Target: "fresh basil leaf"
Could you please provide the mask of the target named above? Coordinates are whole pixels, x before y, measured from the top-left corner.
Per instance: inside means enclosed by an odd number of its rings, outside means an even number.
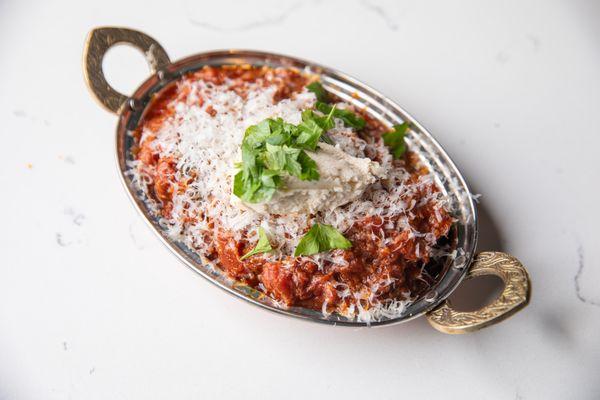
[[[277,186],[267,186],[259,185],[258,189],[247,199],[243,199],[251,203],[255,203],[266,202],[270,201],[278,188]]]
[[[271,129],[270,120],[269,119],[262,121],[256,125],[252,125],[246,129],[245,134],[244,140],[243,142],[252,148],[257,148],[264,144],[265,140],[268,138],[271,133]]]
[[[333,118],[334,113],[337,107],[334,105],[328,115],[324,117],[315,116],[316,122],[322,127],[325,132],[321,136],[321,141],[331,145],[335,145],[334,141],[330,137],[326,132],[334,127],[335,125]]]
[[[317,110],[321,111],[322,113],[327,115],[331,112],[333,113],[333,117],[337,118],[343,121],[345,125],[359,130],[365,128],[366,122],[363,118],[349,110],[343,109],[338,109],[328,104],[321,102],[317,102],[316,105]]]
[[[327,92],[324,88],[320,82],[316,81],[306,86],[307,89],[312,92],[316,95],[318,101],[327,103],[328,101],[329,103],[329,97]]]
[[[285,167],[284,168],[291,176],[300,177],[302,174],[302,166],[297,160],[298,156],[296,156],[296,158],[289,157],[286,161]]]
[[[279,171],[265,170],[261,175],[260,180],[262,188],[269,188],[277,189],[281,184],[281,179],[279,176]]]
[[[297,177],[303,180],[318,180],[319,176],[317,165],[302,149],[315,150],[323,130],[317,121],[321,117],[310,112],[302,114],[304,121],[298,126],[285,122],[282,118],[272,119],[267,119],[247,128],[241,147],[242,161],[235,165],[241,170],[235,175],[233,185],[233,193],[242,200],[253,203],[269,201],[277,190],[283,185],[283,176],[288,175]]]
[[[396,159],[402,158],[406,150],[405,136],[408,129],[408,124],[406,122],[400,125],[394,125],[393,131],[386,133],[382,135],[385,145],[389,147],[391,152]]]
[[[258,232],[259,238],[257,243],[253,250],[250,251],[240,258],[240,261],[244,260],[249,257],[256,254],[269,252],[273,250],[266,232],[262,227],[258,227]]]
[[[300,133],[296,139],[296,143],[298,147],[311,150],[315,150],[320,138],[324,131],[315,120],[311,118],[307,118],[298,126]]]
[[[266,140],[267,145],[268,144],[275,145],[281,145],[286,144],[290,137],[282,133],[277,133],[279,134],[273,134],[269,136]]]
[[[327,114],[325,118],[321,118],[319,119],[320,123],[320,126],[326,131],[332,129],[335,125],[333,118],[338,106],[334,105],[333,105],[330,112]]]
[[[269,169],[277,171],[283,170],[286,162],[286,155],[284,151],[282,146],[278,146],[272,145],[267,143],[265,156],[266,158],[266,164]]]
[[[320,243],[318,236],[314,229],[316,225],[314,225],[301,239],[296,248],[294,252],[294,257],[305,255],[311,255],[316,254],[321,252],[321,248]]]
[[[283,150],[285,153],[285,164],[284,169],[292,176],[300,177],[302,171],[302,165],[298,161],[298,159],[302,150],[297,148],[292,148],[287,146],[283,146]]]
[[[276,119],[266,119],[269,123],[270,129],[270,135],[277,135],[282,134],[283,130],[283,121],[280,117]]]
[[[301,151],[299,155],[297,160],[301,167],[301,172],[298,177],[302,180],[315,181],[320,179],[320,176],[316,162],[304,151]]]
[[[290,139],[293,137],[297,136],[297,126],[289,123],[284,122],[282,126],[282,134],[284,134],[286,138]]]
[[[244,196],[245,192],[245,184],[242,171],[239,171],[234,177],[233,192],[236,196],[241,198]]]
[[[243,143],[241,148],[242,150],[242,168],[245,178],[252,176],[256,177],[258,175],[258,171],[256,161],[256,156],[257,152],[247,144]]]
[[[233,191],[235,195],[246,201],[252,201],[261,187],[261,183],[252,179],[252,177],[245,178],[242,170],[235,175],[234,180],[234,186]]]
[[[298,156],[302,150],[302,149],[291,147],[284,145],[282,147],[284,152],[285,152],[287,158],[290,159],[297,159]]]
[[[324,116],[318,115],[312,110],[306,110],[302,112],[302,121],[308,121],[312,120],[320,127],[325,131],[332,129],[335,125],[333,120],[333,116],[334,112],[336,106],[333,106],[329,114]]]
[[[349,249],[353,244],[338,231],[330,225],[315,223],[310,229],[302,238],[295,249],[294,256],[311,255],[331,250],[332,249]]]
[[[277,171],[288,170],[287,165],[298,164],[296,161],[299,155],[301,150],[296,148],[292,148],[285,145],[279,146],[271,145],[267,143],[266,148],[267,151],[266,156],[266,164],[269,169]],[[290,168],[294,168],[293,166]]]

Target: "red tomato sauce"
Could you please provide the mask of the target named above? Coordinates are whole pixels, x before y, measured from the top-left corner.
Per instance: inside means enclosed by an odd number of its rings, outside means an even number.
[[[299,306],[319,310],[342,310],[349,305],[349,300],[339,295],[340,286],[346,287],[355,292],[370,292],[380,299],[400,299],[424,293],[434,283],[435,275],[426,271],[430,258],[423,238],[410,235],[408,230],[385,229],[396,221],[374,216],[369,216],[357,222],[344,234],[354,244],[349,250],[334,250],[346,261],[345,265],[329,263],[320,269],[314,262],[301,257],[284,256],[278,261],[271,261],[255,256],[241,262],[240,257],[252,249],[253,244],[234,240],[230,232],[221,231],[216,238],[211,253],[204,255],[214,262],[232,278],[262,291],[276,300],[290,306]],[[233,81],[232,88],[244,99],[248,82],[261,82],[265,85],[277,85],[275,102],[301,91],[309,81],[307,77],[292,69],[272,69],[264,67],[230,66],[226,67],[206,67],[182,79],[199,80],[220,84],[228,79]],[[153,139],[150,134],[134,151],[135,156],[146,166],[151,178],[147,191],[160,205],[160,211],[165,217],[171,213],[173,192],[183,187],[186,182],[175,182],[176,162],[169,158],[160,158],[153,147]],[[430,202],[412,209],[412,216],[408,223],[418,232],[429,232],[439,239],[447,236],[454,220],[444,208],[434,210]],[[176,99],[183,99],[189,94],[174,85],[154,99],[139,128],[133,135],[139,141],[143,127],[154,133],[173,112],[169,104]],[[407,151],[403,160],[397,162],[411,173],[411,179],[415,180],[429,171],[418,163],[417,157]],[[368,123],[359,135],[380,137],[387,129],[383,124],[356,109]],[[380,287],[373,287],[374,283],[387,278],[394,283]],[[417,204],[421,194],[417,193],[413,199],[403,199],[408,202],[415,200]],[[439,191],[431,184],[422,190]],[[207,113],[214,117],[215,110],[207,106]],[[388,238],[388,243],[384,245],[382,237]]]

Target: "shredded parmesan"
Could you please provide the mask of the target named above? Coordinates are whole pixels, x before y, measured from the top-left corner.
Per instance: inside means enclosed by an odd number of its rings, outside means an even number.
[[[260,214],[246,208],[241,208],[231,202],[232,178],[240,145],[247,127],[268,118],[279,117],[292,124],[300,124],[302,111],[314,107],[316,100],[314,93],[305,90],[279,102],[274,101],[275,86],[251,85],[244,99],[230,87],[230,81],[217,85],[200,80],[182,80],[178,90],[186,96],[180,96],[167,105],[175,111],[154,131],[147,127],[141,132],[140,146],[148,146],[162,158],[172,158],[176,165],[173,180],[178,185],[172,196],[172,209],[169,215],[160,217],[159,222],[173,240],[179,241],[200,254],[206,253],[215,246],[214,239],[220,229],[231,232],[236,240],[244,239],[251,242],[256,240],[256,227],[261,226],[268,232],[276,251],[263,257],[275,260],[291,254],[313,219],[307,215],[270,215]],[[331,225],[341,232],[347,231],[358,221],[369,216],[389,217],[394,223],[388,222],[374,234],[384,247],[392,244],[385,234],[386,230],[407,231],[409,237],[424,238],[424,249],[417,243],[416,254],[429,253],[436,257],[445,254],[440,250],[435,254],[436,237],[432,232],[417,232],[408,221],[415,208],[428,203],[435,203],[435,219],[441,220],[440,209],[446,205],[444,196],[438,191],[432,191],[433,175],[423,175],[415,182],[408,183],[410,172],[393,165],[393,158],[381,140],[359,138],[354,131],[337,119],[335,127],[328,132],[338,148],[354,157],[376,158],[386,173],[386,178],[369,185],[358,199],[318,216],[323,223]],[[410,294],[406,293],[405,298],[381,301],[374,299],[378,291],[394,284],[394,279],[389,277],[372,283],[370,292],[353,293],[348,286],[340,282],[335,286],[339,297],[352,300],[347,308],[338,312],[366,323],[399,316],[410,302]],[[139,160],[129,161],[129,173],[132,183],[144,194],[147,205],[156,215],[160,215],[160,205],[148,192],[148,185],[153,179],[146,165]],[[340,249],[307,257],[323,270],[327,264],[348,266]],[[326,300],[322,306],[323,315],[329,315]],[[259,289],[266,290],[261,282]]]

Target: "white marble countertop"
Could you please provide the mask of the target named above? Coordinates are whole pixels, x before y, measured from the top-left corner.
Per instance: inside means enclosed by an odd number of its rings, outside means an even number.
[[[318,398],[431,399],[600,399],[600,240],[597,232],[600,173],[600,3],[593,1],[473,1],[445,2],[353,0],[292,2],[257,0],[250,5],[231,1],[158,1],[32,2],[0,1],[0,115],[2,121],[0,265],[0,399],[303,399]],[[82,79],[81,54],[86,32],[98,25],[129,26],[158,38],[173,59],[215,48],[250,48],[295,55],[339,69],[390,95],[432,131],[460,167],[475,192],[481,193],[480,249],[504,250],[520,258],[530,271],[534,294],[528,308],[501,324],[473,334],[449,337],[432,329],[423,318],[390,328],[357,330],[316,325],[273,315],[233,298],[183,267],[152,235],[126,198],[114,164],[113,139],[116,118],[99,108],[88,94]],[[106,70],[115,86],[129,93],[148,75],[143,58],[128,48],[118,48],[106,59]]]

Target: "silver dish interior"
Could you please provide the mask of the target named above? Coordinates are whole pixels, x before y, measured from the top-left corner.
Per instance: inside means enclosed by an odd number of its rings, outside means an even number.
[[[124,107],[119,117],[116,140],[116,155],[121,178],[135,206],[162,241],[187,266],[224,290],[251,303],[277,313],[313,321],[337,325],[358,326],[379,326],[403,322],[419,316],[429,311],[450,295],[463,278],[473,258],[477,239],[477,217],[476,208],[464,179],[450,158],[428,131],[424,128],[399,106],[385,96],[345,74],[305,61],[276,54],[252,51],[227,50],[198,54],[170,64],[167,68],[148,78],[135,92]],[[458,256],[454,258],[448,257],[442,268],[437,282],[428,293],[413,302],[397,317],[367,323],[350,319],[336,314],[325,316],[320,312],[298,307],[283,308],[256,290],[234,281],[186,246],[169,238],[149,211],[127,175],[127,161],[132,159],[131,148],[134,143],[128,132],[136,128],[153,96],[185,74],[209,65],[218,66],[236,64],[267,65],[273,67],[293,67],[320,75],[322,83],[331,92],[345,101],[366,109],[369,114],[388,125],[409,122],[412,128],[406,139],[410,150],[416,153],[422,162],[435,175],[438,185],[449,199],[452,213],[457,221],[453,229],[452,238]]]

